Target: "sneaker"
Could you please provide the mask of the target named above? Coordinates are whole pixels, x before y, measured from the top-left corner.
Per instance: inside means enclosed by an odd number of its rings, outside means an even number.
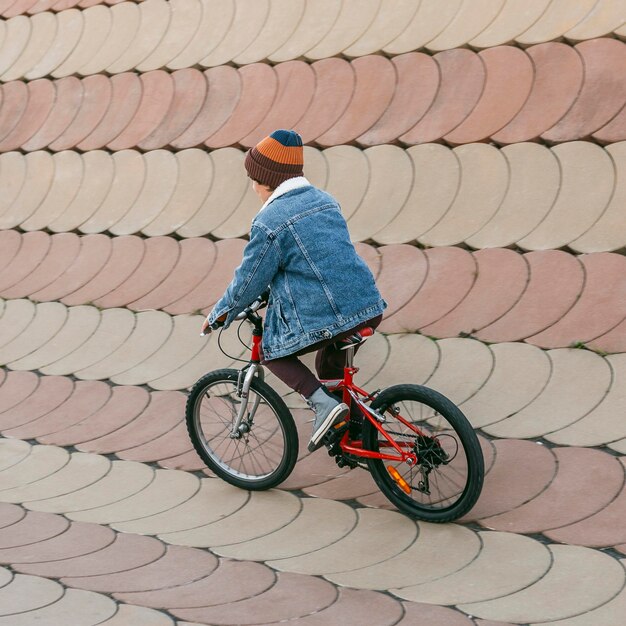
[[[363,416],[361,410],[355,400],[351,398],[349,409],[349,413],[350,417],[349,422],[349,438],[353,441],[359,441],[362,437]],[[330,392],[330,393],[341,402],[343,399],[343,390],[338,390]]]
[[[311,453],[322,445],[324,436],[330,428],[344,420],[347,416],[349,411],[346,404],[340,402],[322,387],[319,387],[306,401],[309,406],[315,413],[312,433],[308,448]]]

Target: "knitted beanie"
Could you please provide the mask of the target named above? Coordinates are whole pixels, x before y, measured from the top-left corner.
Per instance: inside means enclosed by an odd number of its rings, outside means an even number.
[[[272,189],[276,188],[285,180],[303,175],[303,146],[301,136],[293,130],[277,130],[246,152],[245,167],[250,178]]]

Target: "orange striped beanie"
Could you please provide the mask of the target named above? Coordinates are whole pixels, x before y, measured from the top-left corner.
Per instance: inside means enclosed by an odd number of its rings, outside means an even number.
[[[248,151],[245,158],[245,167],[250,178],[273,189],[277,188],[285,180],[303,175],[303,146],[301,136],[294,131],[281,129],[274,132]]]

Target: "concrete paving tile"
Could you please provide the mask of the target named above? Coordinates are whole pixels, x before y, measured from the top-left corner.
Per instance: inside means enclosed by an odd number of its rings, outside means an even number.
[[[607,353],[617,353],[626,351],[625,344],[626,346],[624,330],[626,326],[626,320],[620,323],[607,333],[587,343],[588,347],[595,350],[600,350]]]
[[[73,351],[50,365],[42,367],[41,372],[48,375],[53,374],[68,374],[83,370],[97,363],[113,352],[123,344],[132,332],[135,325],[135,316],[129,311],[125,309],[109,309],[101,312],[101,320],[96,330],[86,341]]]
[[[51,82],[55,90],[55,100],[47,117],[41,127],[35,134],[22,144],[22,149],[28,152],[45,148],[62,134],[72,122],[77,114],[82,103],[83,93],[83,84],[78,78],[71,76]]]
[[[3,317],[3,323],[0,329],[0,346],[4,346],[23,332],[35,316],[36,308],[35,304],[27,300],[6,301]]]
[[[581,42],[576,47],[577,52],[581,55],[584,68],[584,81],[577,98],[570,109],[558,123],[542,134],[543,138],[551,142],[581,139],[598,130],[613,118],[626,103],[626,86],[614,84],[613,76],[626,65],[626,48],[622,42],[608,38]]]
[[[626,259],[620,255],[609,253],[594,253],[580,257],[585,269],[585,284],[579,298],[571,309],[556,323],[537,335],[527,338],[528,342],[545,348],[570,345],[594,339],[615,327],[626,317],[626,305],[622,294],[626,293]],[[610,294],[606,293],[606,285],[611,285]]]
[[[352,500],[364,495],[369,495],[379,490],[367,470],[356,468],[349,472],[335,477],[331,477],[322,483],[304,488],[305,493],[315,498],[327,498],[331,500]]]
[[[211,233],[215,238],[222,239],[228,239],[238,237],[244,237],[249,235],[251,223],[256,216],[260,208],[261,204],[258,197],[254,192],[249,180],[246,180],[247,184],[245,192],[240,202],[235,209],[223,222],[213,229]],[[239,170],[236,175],[241,176],[241,172]]]
[[[368,189],[370,176],[370,163],[364,152],[353,146],[337,146],[324,150],[324,156],[328,164],[328,180],[325,190],[336,198],[341,208],[344,219],[349,220],[358,210]]]
[[[3,60],[0,63],[0,75],[3,74],[13,66],[25,49],[30,38],[32,27],[30,19],[25,16],[16,16],[6,21],[6,27],[0,51],[0,58]]]
[[[204,471],[205,474],[209,475],[212,473],[206,467],[195,451],[196,450],[188,450],[186,452],[165,458],[159,458],[156,464],[165,469],[174,469],[188,471]]]
[[[144,252],[134,271],[122,282],[99,298],[93,300],[94,304],[103,308],[108,308],[116,306],[123,306],[148,294],[170,275],[180,256],[180,245],[175,239],[167,237],[153,237],[145,240],[144,247]],[[121,246],[118,253],[122,252]]]
[[[491,600],[508,596],[525,588],[542,579],[551,566],[551,553],[548,547],[528,537],[508,533],[490,532],[479,532],[482,543],[481,550],[475,559],[462,569],[433,581],[391,590],[394,595],[407,600],[449,605]],[[506,558],[501,557],[504,552]]]
[[[202,621],[206,623],[226,623],[249,624],[261,622],[267,623],[299,619],[309,614],[323,610],[335,602],[337,597],[337,590],[327,582],[313,577],[303,577],[296,574],[282,573],[277,576],[276,584],[267,591],[257,596],[231,603],[193,609],[175,609],[171,612],[178,618]]]
[[[55,581],[22,575],[15,575],[10,583],[0,588],[0,619],[4,620],[9,616],[16,621],[20,619],[19,614],[34,611],[47,605],[55,603],[63,596],[64,590],[62,586]]]
[[[238,70],[241,80],[241,91],[237,103],[229,117],[217,131],[206,138],[204,142],[211,149],[229,146],[237,143],[255,129],[261,122],[270,110],[275,100],[278,87],[278,78],[273,68],[265,63],[256,63],[242,67]]]
[[[213,549],[238,543],[243,544],[251,540],[270,534],[291,523],[300,513],[302,508],[301,499],[291,493],[275,490],[263,492],[253,491],[244,505],[226,517],[190,529],[159,534],[159,538],[168,543],[200,547],[209,547]]]
[[[70,456],[68,452],[64,450],[55,448],[51,449],[35,446],[29,455],[22,460],[21,462],[4,469],[0,475],[0,500],[2,500],[2,491],[23,487],[39,481],[60,471],[70,460]]]
[[[14,81],[3,84],[1,89],[2,95],[2,107],[0,110],[0,140],[9,135],[18,125],[25,112],[28,105],[29,91],[26,83],[19,81]]]
[[[461,168],[461,178],[457,196],[441,220],[432,228],[419,237],[420,242],[430,246],[457,245],[477,232],[487,224],[497,212],[503,201],[509,184],[509,173],[506,159],[495,147],[480,143],[459,146],[455,149]]]
[[[375,123],[363,134],[356,139],[360,144],[367,146],[394,142],[398,136],[402,135],[415,125],[428,110],[435,98],[439,85],[440,79],[438,67],[432,57],[422,53],[413,52],[393,57],[391,61],[396,73],[396,87],[391,101],[384,112]]]
[[[351,63],[339,58],[326,58],[313,63],[312,68],[315,74],[316,87],[311,104],[294,129],[301,134],[304,143],[310,143],[329,129],[347,110],[354,92],[356,81],[355,71]]]
[[[481,96],[486,76],[486,71],[483,60],[474,53],[462,48],[438,53],[433,57],[438,66],[441,78],[438,92],[432,104],[420,121],[406,133],[400,136],[399,140],[408,145],[433,141],[439,139],[457,127],[473,110]]]
[[[570,4],[561,0],[553,0],[538,20],[528,29],[516,37],[517,42],[523,44],[531,44],[554,40],[559,38],[566,32],[577,24],[587,16],[597,3],[595,0],[583,0],[574,7]]]
[[[0,189],[2,189],[2,198],[0,201],[0,218],[5,211],[11,206],[24,184],[26,176],[26,161],[23,155],[17,151],[0,155]]]
[[[549,328],[569,312],[580,296],[585,284],[585,268],[575,256],[556,250],[541,250],[524,255],[530,267],[530,281],[520,299],[509,312],[488,326],[479,330],[475,335],[479,339],[489,341],[512,341],[533,335],[536,331]],[[552,277],[558,274],[560,278],[558,285],[554,284]]]
[[[299,556],[277,560],[267,560],[267,564],[276,569],[304,574],[325,575],[355,570],[380,563],[397,555],[414,542],[417,535],[417,528],[415,522],[397,513],[378,509],[365,509],[357,509],[358,521],[353,530],[336,543],[313,552]],[[376,549],[368,549],[369,544],[376,545]],[[380,530],[384,526],[385,534],[381,537]]]
[[[123,626],[126,624],[134,624],[137,626],[174,626],[174,621],[168,616],[161,612],[139,606],[135,606],[118,604],[116,614],[105,622],[101,622],[101,626]]]
[[[30,397],[37,389],[40,383],[40,378],[33,373],[29,372],[7,372],[3,380],[3,384],[0,388],[0,412],[8,414],[3,416],[3,419],[10,419],[17,407],[21,409],[21,404],[25,401],[29,401]],[[69,385],[70,390],[74,385]],[[49,405],[44,404],[44,409]],[[68,395],[72,391],[67,391]],[[52,387],[54,388],[56,380]]]
[[[529,6],[521,0],[510,0],[505,2],[500,11],[492,21],[476,36],[467,43],[474,48],[486,48],[509,43],[518,35],[530,28],[543,14],[552,0],[540,0]]]
[[[17,252],[13,257],[2,269],[0,273],[0,288],[3,294],[15,285],[19,285],[23,280],[27,280],[29,275],[39,267],[49,251],[51,243],[51,237],[46,233],[38,232],[21,234],[21,244]]]
[[[12,524],[2,528],[0,535],[0,549],[25,548],[29,550],[36,544],[44,542],[50,539],[61,535],[66,532],[70,525],[68,521],[62,517],[42,513],[30,512],[26,512],[23,516]],[[3,507],[15,505],[4,504]],[[22,510],[20,507],[14,507]]]
[[[351,64],[355,74],[355,81],[354,92],[347,108],[338,120],[324,133],[316,138],[316,142],[321,145],[328,146],[349,143],[372,127],[385,112],[392,100],[396,87],[396,70],[389,60],[379,55],[370,55],[353,60]]]
[[[113,239],[104,235],[95,234],[80,237],[80,249],[74,264],[61,276],[44,288],[31,294],[31,298],[36,301],[43,301],[60,300],[67,304],[72,304],[72,294],[83,291],[85,287],[97,276],[101,275],[106,264],[111,260],[113,248]]]
[[[84,233],[97,233],[106,230],[124,218],[131,210],[142,192],[147,176],[147,163],[139,152],[131,151],[121,151],[115,153],[112,157],[115,167],[115,172],[110,191],[103,202],[89,219],[79,226],[79,230]]]
[[[5,528],[17,523],[24,518],[27,512],[19,506],[3,503],[0,507],[0,528]],[[5,582],[3,579],[3,585]]]
[[[0,465],[0,472],[24,460],[30,453],[32,448],[29,443],[18,440],[10,440],[2,439],[0,442],[0,448],[2,451],[2,461]],[[0,508],[2,519],[0,523],[3,528],[14,521],[21,519],[22,515],[18,515],[16,519],[14,514],[18,507],[9,504],[5,504]]]
[[[553,152],[543,146],[529,142],[505,146],[501,151],[508,164],[509,177],[508,186],[500,206],[488,222],[478,231],[465,240],[468,245],[475,248],[503,247],[508,246],[521,239],[535,229],[550,211],[559,192],[560,178],[559,164]]]
[[[384,145],[372,147],[364,151],[368,164],[370,183],[356,211],[348,220],[348,226],[352,241],[360,241],[370,239],[373,234],[381,230],[400,212],[407,201],[413,184],[413,164],[406,152],[395,146]],[[385,211],[380,210],[381,206],[385,206]]]
[[[17,0],[9,3],[11,5],[4,9],[2,13],[3,17],[10,18],[27,12],[35,3],[31,0]]]
[[[526,588],[508,596],[480,603],[462,604],[458,608],[474,615],[488,619],[531,622],[539,620],[560,619],[581,614],[603,605],[614,597],[624,585],[624,567],[606,554],[589,549],[573,546],[552,545],[548,547],[554,561],[550,568],[541,579]],[[584,576],[578,570],[584,562]],[[602,579],[602,585],[596,585],[592,582]],[[555,597],[559,598],[558,602],[553,601]]]
[[[136,447],[117,454],[121,458],[143,462],[155,462],[165,458],[169,458],[174,456],[193,452],[192,444],[190,442],[185,422],[181,421],[169,431],[151,440]],[[170,465],[162,465],[162,467],[177,469],[187,469],[182,467],[174,467]]]
[[[65,130],[53,141],[49,143],[49,148],[55,151],[68,150],[73,148],[89,135],[101,122],[108,109],[111,100],[112,88],[110,79],[102,75],[93,75],[82,79],[83,93],[81,105],[75,116]]]
[[[624,130],[626,123],[626,107],[624,107],[612,120],[592,135],[593,138],[603,144],[621,141],[626,134]]]
[[[432,623],[444,623],[450,626],[469,626],[475,623],[479,626],[506,626],[500,622],[491,624],[475,622],[463,614],[450,608],[433,605],[403,602],[404,612],[404,617],[398,622],[398,626],[409,626],[410,624],[416,626],[425,626]]]
[[[582,40],[591,39],[608,35],[624,24],[624,16],[619,10],[619,6],[605,0],[600,0],[589,13],[589,14],[575,26],[565,33],[565,37],[570,40]]]

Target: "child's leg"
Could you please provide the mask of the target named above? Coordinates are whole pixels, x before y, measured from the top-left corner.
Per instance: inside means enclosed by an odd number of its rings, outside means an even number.
[[[281,358],[265,361],[263,361],[263,365],[268,369],[280,380],[284,382],[287,386],[296,391],[306,398],[310,397],[312,393],[321,386],[320,383],[313,373],[294,355]]]

